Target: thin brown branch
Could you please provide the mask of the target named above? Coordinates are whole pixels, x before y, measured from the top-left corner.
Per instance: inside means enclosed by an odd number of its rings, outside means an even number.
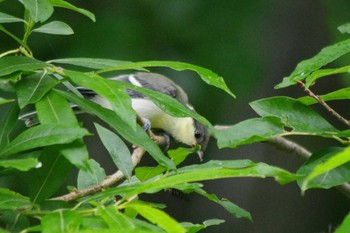
[[[103,189],[111,186],[121,180],[125,177],[123,173],[119,170],[118,171],[111,175],[106,177],[102,182],[93,186],[80,190],[75,190],[69,193],[52,199],[53,200],[72,201],[85,196],[99,192]],[[132,156],[131,155],[132,160],[133,168],[135,168],[141,160],[142,156],[146,153],[144,149],[140,147],[136,147],[133,151]]]
[[[326,109],[329,113],[347,126],[350,127],[350,121],[346,119],[337,112],[326,103],[320,96],[313,93],[310,89],[306,88],[304,83],[300,81],[298,81],[299,86],[303,88],[303,89],[309,96],[313,98]]]

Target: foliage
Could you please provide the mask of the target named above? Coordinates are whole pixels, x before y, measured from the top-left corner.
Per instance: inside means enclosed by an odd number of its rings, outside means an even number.
[[[251,177],[260,178],[273,177],[280,185],[296,181],[303,192],[311,188],[329,188],[349,182],[350,138],[349,122],[333,111],[337,119],[346,124],[346,130],[335,127],[308,105],[319,103],[328,110],[332,110],[325,101],[350,99],[349,87],[320,96],[313,94],[309,88],[321,78],[349,71],[349,66],[331,69],[321,69],[327,64],[350,52],[350,41],[346,40],[325,48],[317,55],[298,64],[295,70],[276,87],[280,88],[298,84],[304,88],[308,96],[295,99],[285,96],[273,97],[254,101],[250,105],[260,117],[246,120],[222,129],[213,126],[208,120],[180,104],[171,97],[146,89],[107,79],[103,75],[108,72],[131,70],[146,70],[151,67],[166,67],[176,70],[190,70],[196,72],[203,81],[224,91],[234,97],[222,77],[207,69],[186,63],[166,61],[150,61],[134,62],[95,58],[67,58],[44,61],[37,60],[27,41],[33,32],[59,35],[70,35],[74,31],[65,22],[49,21],[56,7],[68,9],[84,15],[94,21],[94,15],[63,0],[21,0],[25,10],[23,19],[0,12],[0,31],[17,42],[20,47],[0,53],[0,103],[3,109],[0,120],[0,173],[4,178],[12,176],[26,180],[27,191],[14,191],[4,187],[0,189],[0,214],[4,232],[165,232],[196,232],[207,227],[222,224],[223,220],[215,219],[206,220],[198,224],[179,222],[167,213],[163,204],[145,202],[137,199],[139,194],[157,192],[170,189],[179,190],[184,193],[196,193],[221,206],[235,217],[252,220],[250,213],[226,199],[207,193],[203,188],[202,181],[226,178]],[[125,89],[133,89],[145,95],[166,112],[177,117],[191,116],[206,126],[221,148],[233,148],[278,137],[295,135],[316,136],[333,139],[341,144],[336,148],[321,148],[294,174],[283,169],[263,163],[257,163],[247,160],[210,161],[206,163],[186,166],[180,165],[190,153],[196,152],[199,148],[180,148],[168,151],[167,157],[137,122],[137,116],[130,106],[131,101]],[[98,136],[107,150],[120,173],[115,173],[126,180],[113,187],[99,185],[107,179],[103,168],[91,157],[83,139],[93,135],[78,122],[71,104],[75,104],[81,109],[96,116],[107,125],[108,129],[95,122]],[[71,188],[73,194],[92,187],[92,192],[77,197],[70,202],[56,196],[73,167],[79,170],[76,187]],[[132,159],[136,149],[131,153],[124,141],[143,149],[159,164],[154,167],[137,167]],[[92,89],[112,103],[112,110],[106,109],[83,98],[76,89],[76,85]],[[20,112],[25,113],[29,107],[35,108],[38,119],[31,119],[32,127],[24,128],[22,122],[18,120]],[[7,24],[24,25],[24,32],[22,38],[7,30]],[[337,232],[345,232],[349,227],[348,216]],[[25,120],[31,114],[20,117]]]

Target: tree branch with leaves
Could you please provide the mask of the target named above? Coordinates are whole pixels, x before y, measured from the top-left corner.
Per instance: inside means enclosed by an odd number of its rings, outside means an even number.
[[[29,181],[27,193],[15,192],[7,187],[0,188],[0,213],[10,216],[4,224],[10,230],[20,217],[31,223],[15,226],[25,232],[34,231],[53,232],[72,231],[93,232],[89,221],[93,221],[95,231],[152,232],[192,232],[225,222],[215,218],[196,224],[178,222],[163,209],[163,205],[137,200],[137,195],[144,193],[156,193],[162,190],[175,189],[185,193],[195,193],[217,203],[235,217],[252,220],[250,213],[226,199],[222,199],[205,191],[201,181],[244,177],[261,178],[272,177],[280,184],[297,182],[303,193],[309,189],[337,187],[349,197],[350,191],[348,182],[350,178],[350,129],[337,129],[308,105],[318,103],[325,107],[335,118],[349,126],[349,121],[330,107],[327,101],[350,99],[349,87],[320,96],[313,93],[309,87],[320,79],[333,74],[348,73],[349,66],[331,69],[321,69],[326,65],[350,52],[350,41],[346,40],[325,48],[315,56],[298,64],[291,75],[284,78],[277,88],[299,85],[305,90],[308,96],[296,99],[285,96],[273,97],[253,101],[250,105],[259,116],[228,126],[214,126],[204,117],[186,107],[167,95],[125,83],[112,81],[104,77],[109,72],[150,69],[154,67],[165,67],[179,71],[188,70],[195,72],[206,83],[222,90],[234,97],[223,78],[210,70],[187,63],[168,61],[153,61],[131,62],[107,59],[85,58],[66,58],[43,61],[37,59],[28,42],[33,33],[68,35],[74,32],[69,25],[60,21],[49,21],[55,9],[59,7],[74,11],[95,20],[93,13],[62,0],[45,0],[35,5],[28,1],[21,1],[25,10],[23,19],[0,12],[0,32],[18,43],[18,47],[0,53],[0,87],[1,91],[0,104],[3,109],[0,121],[0,176],[24,174]],[[164,143],[164,137],[146,131],[138,124],[140,120],[131,107],[127,89],[137,91],[151,100],[165,112],[176,117],[190,116],[206,126],[220,148],[233,148],[259,142],[267,142],[280,150],[291,152],[307,161],[294,173],[281,168],[248,160],[212,160],[205,163],[184,166],[182,162],[199,148],[179,148],[167,151],[166,156],[158,145]],[[92,136],[90,132],[82,126],[72,108],[72,104],[87,113],[94,115],[106,124],[107,128],[95,123],[97,134],[116,165],[116,172],[108,177],[100,164],[91,158],[83,138]],[[312,153],[300,145],[289,141],[284,137],[294,135],[322,137],[335,140],[340,145],[336,148],[324,148],[320,144],[319,151]],[[93,90],[111,103],[112,111],[86,99],[76,90],[77,85]],[[28,106],[34,107],[37,115],[36,124],[26,129],[18,119]],[[64,184],[73,167],[79,171],[76,183],[69,193],[58,197],[57,192]],[[158,163],[151,167],[137,165],[146,153]],[[7,29],[7,24],[24,26],[23,36],[18,36]],[[54,202],[56,207],[49,211],[44,208],[46,202]],[[339,231],[350,227],[345,220]],[[134,145],[131,153],[127,145]],[[21,131],[16,131],[17,125],[21,125]]]

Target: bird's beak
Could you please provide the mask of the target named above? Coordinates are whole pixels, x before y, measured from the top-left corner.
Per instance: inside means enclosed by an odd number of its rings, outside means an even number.
[[[201,163],[203,160],[203,151],[201,150],[197,152],[198,156],[200,160]]]

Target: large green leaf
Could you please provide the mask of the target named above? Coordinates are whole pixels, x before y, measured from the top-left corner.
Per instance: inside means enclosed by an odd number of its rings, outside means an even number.
[[[65,59],[60,59],[50,60],[49,62],[51,63],[68,64],[83,67],[94,69],[105,69],[113,67],[121,66],[123,65],[130,64],[133,62],[108,59],[90,58],[63,58]]]
[[[39,203],[50,197],[57,192],[60,188],[65,182],[70,172],[72,167],[70,163],[61,155],[61,153],[54,148],[50,148],[44,150],[39,160],[42,162],[42,167],[34,170],[22,177],[29,192],[29,195],[33,203]]]
[[[233,160],[231,161],[211,161],[207,163],[196,165],[187,166],[177,170],[177,173],[172,172],[167,174],[167,176],[163,176],[146,183],[136,183],[109,189],[90,197],[86,198],[86,201],[97,199],[103,199],[112,195],[122,195],[125,200],[130,197],[141,193],[150,191],[155,192],[163,189],[176,188],[179,184],[208,180],[212,180],[224,178],[245,177],[252,177],[261,178],[272,177],[281,184],[285,184],[295,180],[299,177],[285,170],[262,163],[254,163],[248,160]]]
[[[350,99],[350,87],[346,87],[348,88],[343,88],[335,91],[333,92],[328,93],[324,95],[320,95],[319,97],[321,97],[324,101],[337,100],[341,100]],[[313,98],[309,96],[305,96],[298,99],[300,102],[306,105],[309,105],[317,103],[317,101]]]
[[[303,61],[299,63],[295,69],[289,76],[284,78],[282,82],[275,87],[277,88],[282,88],[287,87],[294,84],[298,81],[303,80],[309,76],[313,72],[333,61],[346,54],[350,52],[350,40],[346,40],[337,43],[333,45],[323,48],[318,54],[311,58]]]
[[[91,169],[86,171],[87,170],[80,170],[78,176],[77,182],[77,186],[79,190],[90,187],[94,185],[98,184],[104,180],[106,176],[106,174],[104,170],[100,165],[99,163],[92,159],[91,158],[88,162],[89,166]]]
[[[3,157],[20,152],[36,148],[41,147],[58,144],[62,144],[69,143],[73,141],[89,134],[87,130],[82,128],[74,127],[68,127],[60,125],[39,125],[28,129],[24,131],[0,151],[0,157]]]
[[[282,123],[280,118],[272,116],[266,116],[268,117],[250,119],[240,122],[226,129],[221,130],[217,130],[216,135],[218,142],[219,148],[229,147],[233,148],[237,147],[241,145],[250,144],[255,142],[264,141],[272,137],[276,136],[285,132],[284,128],[284,124]]]
[[[4,76],[13,73],[17,71],[33,71],[51,66],[50,64],[30,58],[21,56],[7,56],[9,57],[4,57],[0,59],[0,76]]]
[[[111,107],[114,111],[120,118],[120,120],[127,124],[130,128],[130,130],[135,130],[136,126],[136,115],[131,105],[131,100],[130,96],[126,93],[125,89],[112,80],[109,80],[97,75],[88,75],[84,73],[80,72],[65,70],[65,74],[75,83],[83,87],[88,88],[94,91],[107,100],[108,100]],[[109,107],[108,105],[103,107]]]
[[[337,167],[329,170],[309,181],[305,187],[306,189],[313,188],[325,188],[327,189],[350,181],[350,163],[345,163]],[[297,173],[302,176],[298,181],[298,185],[302,186],[305,181],[306,177],[310,175],[314,171],[317,166],[320,166],[330,160],[334,156],[340,153],[345,149],[341,148],[329,148],[316,153],[315,153],[309,158],[307,162],[300,167]]]
[[[152,141],[146,133],[143,128],[137,125],[136,131],[130,130],[130,127],[125,126],[122,120],[112,111],[104,108],[99,105],[70,93],[57,90],[54,90],[58,93],[67,99],[74,103],[78,105],[86,111],[91,113],[95,115],[104,121],[117,131],[123,138],[135,145],[143,147],[157,162],[166,167],[171,169],[175,169],[175,166],[171,160],[165,156],[163,154],[159,147]]]
[[[16,193],[7,189],[1,188],[0,189],[0,209],[14,209],[26,207],[29,207],[31,204],[28,197],[23,196],[18,193]]]
[[[292,128],[293,132],[304,132],[312,134],[317,134],[326,136],[329,135],[333,135],[340,132],[335,128],[316,112],[309,107],[303,104],[297,100],[292,98],[286,97],[280,96],[282,97],[274,97],[265,99],[261,99],[250,103],[250,105],[260,116],[264,117],[269,116],[273,116],[281,118],[282,122],[288,126]]]
[[[55,212],[52,212],[44,216],[41,221],[41,227],[42,233],[54,233],[75,232],[79,232],[81,221],[81,216],[78,212],[70,210],[59,210]]]
[[[28,10],[32,19],[36,22],[43,22],[47,20],[52,14],[54,10],[52,4],[48,1],[50,0],[23,0],[25,1],[21,1],[26,9],[27,10]]]
[[[44,125],[61,125],[66,127],[69,126],[75,127],[79,127],[79,125],[75,115],[72,109],[66,99],[54,92],[49,92],[43,99],[36,103],[35,107],[41,124]]]
[[[142,204],[144,203],[137,201],[135,202],[131,202],[127,205],[128,207],[133,209],[136,211],[143,217],[152,223],[157,225],[161,228],[168,232],[178,233],[182,233],[186,232],[185,228],[165,212],[146,204]]]
[[[218,75],[210,70],[205,68],[190,64],[181,62],[165,61],[146,61],[144,62],[137,62],[114,67],[112,68],[108,68],[100,71],[99,73],[106,72],[121,70],[134,69],[138,69],[146,67],[167,67],[178,71],[189,70],[196,72],[202,79],[202,80],[210,85],[211,85],[223,90],[229,94],[233,97],[235,97],[234,95],[227,86],[223,78]]]
[[[18,99],[18,101],[20,108],[24,107],[28,104],[36,103],[38,101],[51,89],[58,84],[58,81],[49,76],[46,72],[40,72],[23,78],[18,82],[17,82],[15,86]]]
[[[128,148],[122,140],[116,134],[109,130],[95,123],[95,126],[101,140],[103,144],[109,153],[112,159],[115,164],[128,180],[130,180],[132,174],[133,166],[133,165],[130,152]]]
[[[323,187],[328,188],[346,182],[350,182],[350,174],[349,172],[350,166],[348,163],[350,160],[350,145],[348,147],[342,150],[335,152],[337,150],[323,154],[321,154],[325,157],[314,163],[305,168],[308,172],[309,171],[305,179],[301,182],[301,186],[302,192],[309,188],[309,186]],[[323,178],[325,181],[324,185],[322,179],[321,185],[319,180],[314,181],[314,179],[318,177],[324,174]],[[316,155],[319,157],[321,155]]]
[[[33,32],[37,32],[41,33],[59,35],[69,35],[74,34],[74,33],[71,27],[67,24],[63,22],[59,21],[52,21],[52,22],[45,24],[39,27],[34,29]]]
[[[84,15],[89,18],[93,21],[95,22],[95,15],[89,11],[81,8],[79,8],[63,0],[49,0],[49,1],[53,6],[57,7],[61,7],[63,8],[72,10]]]
[[[19,109],[16,103],[4,113],[2,113],[2,116],[0,120],[0,148],[2,148],[9,144],[9,136],[17,121],[19,112]]]
[[[4,13],[0,12],[0,23],[9,23],[24,22],[24,20],[20,18],[18,18],[14,16]]]

